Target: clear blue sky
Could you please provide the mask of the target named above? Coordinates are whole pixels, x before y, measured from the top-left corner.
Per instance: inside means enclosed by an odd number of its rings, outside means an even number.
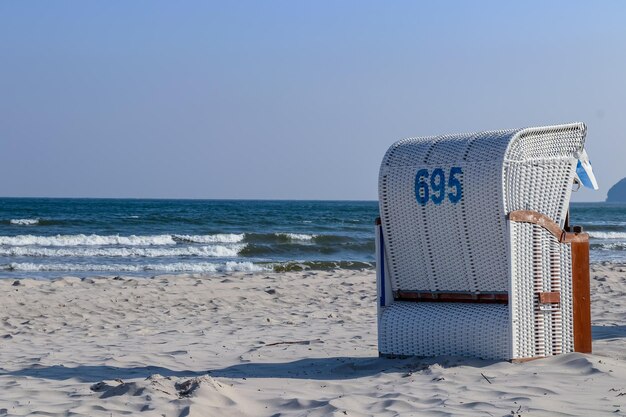
[[[378,167],[388,145],[403,137],[580,121],[588,123],[587,147],[602,190],[577,194],[576,200],[603,200],[610,185],[626,175],[626,136],[622,120],[626,119],[626,1],[575,2],[363,1],[52,1],[3,0],[0,9],[0,196],[346,199],[376,199]]]

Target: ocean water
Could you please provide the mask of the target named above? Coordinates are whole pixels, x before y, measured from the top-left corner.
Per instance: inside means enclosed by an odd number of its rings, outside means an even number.
[[[0,202],[0,278],[111,275],[130,275],[149,276],[166,273],[212,273],[216,272],[348,268],[374,268],[374,238],[373,221],[379,212],[376,201],[343,202],[335,201],[234,201],[212,200],[58,199],[32,199],[2,198]],[[581,224],[591,235],[591,261],[626,261],[626,205],[604,204],[573,204],[571,211],[572,224]]]
[[[378,213],[377,202],[280,201],[168,200],[106,199],[28,199],[0,198],[0,277],[38,277],[112,275],[135,275],[148,276],[166,273],[210,273],[214,272],[348,268],[372,268],[374,259],[373,221]]]

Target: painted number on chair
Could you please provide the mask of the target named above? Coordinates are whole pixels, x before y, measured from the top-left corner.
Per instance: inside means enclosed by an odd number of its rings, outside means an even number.
[[[461,177],[463,173],[461,167],[452,167],[449,172],[446,180],[446,172],[441,168],[435,168],[430,173],[428,169],[421,169],[417,171],[415,179],[415,196],[418,203],[423,206],[431,202],[437,205],[441,204],[446,198],[452,203],[455,204],[462,200],[463,188],[461,181]]]

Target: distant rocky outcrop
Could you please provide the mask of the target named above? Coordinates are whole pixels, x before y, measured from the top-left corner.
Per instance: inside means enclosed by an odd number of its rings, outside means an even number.
[[[626,178],[623,178],[609,189],[607,196],[606,202],[626,202]]]

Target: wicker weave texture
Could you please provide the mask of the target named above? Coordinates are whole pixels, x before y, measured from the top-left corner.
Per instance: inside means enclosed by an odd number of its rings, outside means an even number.
[[[518,132],[508,148],[506,156],[507,160],[521,161],[538,160],[552,158],[561,159],[578,158],[583,149],[586,132],[586,126],[582,123],[573,123],[571,124],[530,128],[523,129]]]
[[[387,277],[393,291],[402,290],[416,291],[509,292],[508,323],[500,331],[508,335],[507,354],[514,358],[549,355],[572,351],[571,258],[570,247],[559,243],[539,226],[509,223],[505,216],[512,210],[532,210],[545,214],[563,226],[569,202],[576,161],[583,148],[586,129],[582,122],[569,125],[407,139],[395,143],[388,151],[381,166],[379,181],[380,210]],[[450,317],[462,320],[454,306],[440,305],[427,313],[423,304],[411,306],[395,302],[381,311],[379,326],[380,349],[382,353],[429,355],[472,350],[466,347],[460,348],[471,336],[454,333],[462,330],[451,323]],[[418,204],[416,171],[451,173],[454,168],[462,173],[456,177],[463,183],[462,199],[456,202],[445,199],[434,204]],[[422,329],[424,316],[448,329],[448,339],[416,339],[407,317],[413,317],[415,329]],[[538,292],[560,291],[562,304],[548,307],[538,305]],[[484,306],[462,306],[460,312],[476,308],[477,319]],[[471,356],[499,357],[492,350]],[[395,334],[395,331],[410,332],[410,336]],[[403,318],[403,324],[392,323]]]
[[[509,239],[505,215],[512,210],[535,210],[549,216],[562,226],[569,201],[576,157],[583,150],[585,127],[581,123],[561,126],[500,131],[471,134],[405,139],[394,144],[388,151],[381,166],[379,183],[380,209],[393,289],[443,291],[506,291],[509,287]],[[420,168],[432,173],[436,168],[448,173],[452,167],[459,167],[463,171],[459,177],[463,184],[463,198],[456,205],[445,199],[439,204],[417,205],[415,193],[415,175]]]
[[[508,359],[510,355],[509,314],[507,305],[474,305],[459,303],[432,303],[394,302],[391,306],[387,307],[380,321],[379,342],[379,352],[400,355],[437,356],[444,355],[477,357],[487,359]]]
[[[561,304],[562,326],[562,339],[563,353],[574,352],[573,323],[573,304],[572,281],[572,266],[571,245],[565,245],[560,248],[561,274]]]
[[[530,357],[554,355],[573,351],[571,272],[571,252],[568,244],[559,244],[553,236],[538,226],[526,224],[510,223],[512,252],[511,263],[511,311],[513,339],[513,357]],[[575,172],[576,160],[583,148],[586,130],[583,124],[576,124],[551,128],[532,128],[519,132],[511,143],[504,166],[504,204],[506,212],[517,210],[533,210],[546,215],[563,227],[571,195],[571,186]],[[562,301],[559,305],[541,306],[538,301],[537,292],[559,291]]]
[[[504,291],[508,290],[506,226],[502,205],[496,202],[502,201],[502,168],[505,152],[516,130],[473,134],[407,139],[394,144],[387,153],[381,167],[379,187],[381,216],[383,220],[383,231],[387,246],[387,255],[394,290],[401,289],[438,291]],[[416,204],[415,187],[416,170],[423,169],[432,172],[437,169],[448,174],[454,166],[463,172],[457,177],[463,184],[463,198],[455,204],[445,198],[440,204]]]
[[[536,225],[512,222],[510,226],[512,238],[517,244],[512,245],[512,275],[513,279],[510,297],[512,304],[511,313],[513,338],[514,342],[513,349],[514,357],[528,357],[547,356],[571,351],[572,345],[571,316],[572,312],[571,271],[571,260],[567,260],[569,253],[569,245],[560,244],[554,237],[544,229]],[[560,292],[561,303],[552,305],[540,305],[538,297],[539,292]]]

